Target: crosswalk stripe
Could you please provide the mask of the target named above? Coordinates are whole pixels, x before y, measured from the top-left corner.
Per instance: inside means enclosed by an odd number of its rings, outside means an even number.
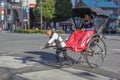
[[[85,71],[77,69],[71,68],[64,68],[60,69],[56,69],[48,70],[40,71],[25,73],[21,74],[17,74],[18,76],[32,80],[109,80],[109,78],[98,74],[92,73]]]

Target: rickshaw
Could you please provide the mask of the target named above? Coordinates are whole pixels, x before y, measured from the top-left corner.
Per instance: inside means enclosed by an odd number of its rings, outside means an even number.
[[[80,51],[74,52],[75,48],[74,48],[71,46],[67,47],[67,49],[69,56],[71,56],[76,62],[74,63],[79,63],[81,59],[81,56],[83,56],[87,64],[91,67],[100,67],[104,61],[107,54],[107,52],[106,45],[104,40],[105,38],[102,34],[103,29],[104,29],[109,18],[108,19],[108,14],[103,11],[102,9],[96,8],[80,7],[82,8],[73,8],[71,12],[72,17],[74,24],[75,30],[69,37],[68,40],[72,37],[71,35],[73,35],[76,31],[79,26],[81,26],[81,24],[83,21],[83,16],[87,13],[91,14],[93,18],[92,19],[93,23],[94,22],[96,30],[96,33],[93,34],[89,36],[87,40],[86,41],[86,45],[85,49]],[[92,55],[89,55],[90,52],[88,51],[91,51],[92,49]],[[83,53],[82,55],[78,53],[82,52]],[[76,35],[78,34],[74,35],[74,38],[76,38]],[[73,43],[74,45],[74,40]]]

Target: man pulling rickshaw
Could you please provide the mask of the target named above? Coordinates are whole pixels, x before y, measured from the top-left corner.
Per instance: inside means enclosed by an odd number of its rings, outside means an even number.
[[[74,53],[71,55],[76,55],[78,53],[82,53],[79,55],[83,55],[86,60],[86,61],[90,67],[100,67],[102,64],[107,53],[106,48],[106,47],[105,43],[103,39],[104,39],[104,37],[101,33],[107,22],[108,18],[108,16],[104,14],[100,14],[96,12],[91,9],[86,7],[81,7],[83,8],[76,8],[72,9],[71,14],[73,18],[75,29],[75,31],[73,32],[65,43],[66,43],[66,46],[63,46],[68,50],[66,51],[71,51]],[[73,56],[72,59],[78,61],[78,59],[75,59]],[[56,38],[56,39],[52,41],[54,42],[56,42],[54,41],[58,38]]]

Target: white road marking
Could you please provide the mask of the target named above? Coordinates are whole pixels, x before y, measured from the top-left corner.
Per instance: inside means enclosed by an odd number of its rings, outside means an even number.
[[[120,52],[120,49],[108,49],[111,50]]]
[[[108,80],[111,78],[107,77],[97,74],[85,71],[77,69],[69,68],[63,68],[61,69],[55,69],[49,70],[39,71],[26,73],[20,74],[16,74],[19,76],[32,80]]]

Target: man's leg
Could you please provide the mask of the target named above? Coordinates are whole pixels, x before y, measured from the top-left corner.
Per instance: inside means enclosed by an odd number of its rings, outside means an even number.
[[[67,53],[66,48],[63,48],[62,51],[65,61],[69,62],[70,63],[69,61],[72,61],[72,65],[74,63],[74,59],[67,55]]]
[[[62,49],[63,56],[66,62],[67,60],[68,62],[68,57],[67,52],[65,48]]]
[[[57,49],[56,52],[55,56],[58,62],[58,64],[59,62],[62,67],[62,63],[59,56],[61,52],[61,50]]]

